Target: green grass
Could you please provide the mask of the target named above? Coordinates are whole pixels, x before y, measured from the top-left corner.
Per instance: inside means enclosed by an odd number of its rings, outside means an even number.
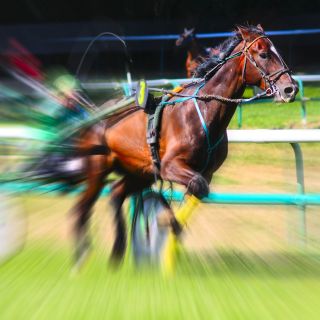
[[[320,128],[320,102],[315,102],[307,102],[306,108],[307,112],[307,125],[302,124],[301,107],[300,101],[288,104],[261,103],[249,104],[242,106],[242,129],[261,128],[276,129],[295,128],[302,128],[307,127],[316,128]],[[228,128],[237,129],[238,127],[238,114],[239,110],[237,110]]]
[[[138,270],[128,263],[116,271],[106,265],[106,256],[96,252],[82,272],[74,278],[70,273],[70,255],[66,249],[55,247],[49,244],[28,245],[24,251],[0,268],[0,319],[161,319],[318,319],[320,308],[317,297],[320,297],[320,255],[293,253],[258,256],[236,252],[223,251],[212,256],[183,256],[175,277],[163,278],[157,270],[148,269]]]
[[[270,128],[268,129],[300,128],[309,127],[316,128],[320,128],[320,101],[307,101],[306,103],[307,125],[302,124],[302,113],[301,102],[297,100],[293,103],[285,104],[278,104],[271,102],[261,102],[246,104],[242,107],[243,112],[242,117],[243,117],[242,128],[248,129],[251,128]],[[304,89],[305,93],[303,94],[308,98],[320,98],[320,87],[308,85]],[[231,122],[229,127],[234,129],[238,127],[238,111],[237,111]],[[248,96],[250,96],[251,92],[248,92]],[[297,98],[300,98],[299,93]]]

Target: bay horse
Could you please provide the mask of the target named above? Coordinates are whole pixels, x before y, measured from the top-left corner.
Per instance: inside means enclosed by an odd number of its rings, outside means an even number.
[[[227,127],[237,107],[237,99],[241,98],[247,85],[257,86],[273,95],[277,102],[293,102],[297,91],[297,86],[288,68],[272,43],[263,31],[262,26],[238,26],[233,35],[216,48],[220,52],[219,56],[213,56],[197,68],[195,74],[200,80],[191,82],[179,92],[188,98],[180,99],[171,94],[163,111],[161,123],[159,143],[160,168],[155,174],[161,179],[185,186],[187,194],[200,199],[208,195],[210,182],[213,175],[226,159],[228,151]],[[124,201],[128,196],[151,186],[154,181],[154,163],[146,140],[147,126],[147,114],[133,103],[127,110],[87,129],[82,135],[78,144],[79,149],[89,154],[91,149],[99,145],[104,152],[86,157],[86,188],[73,210],[76,220],[75,224],[76,260],[80,262],[89,249],[88,224],[92,208],[104,186],[106,176],[114,171],[124,176],[111,186],[111,202],[114,212],[116,234],[111,255],[114,260],[119,261],[124,256],[126,245],[126,227],[121,208]],[[170,223],[173,229],[179,223],[171,210]],[[217,97],[210,100],[210,95]]]
[[[185,64],[186,69],[188,78],[191,78],[197,67],[201,64],[212,55],[219,53],[213,49],[215,48],[206,48],[199,44],[199,43],[194,32],[194,28],[190,29],[184,28],[183,32],[175,42],[176,47],[186,48],[187,52],[187,58]]]

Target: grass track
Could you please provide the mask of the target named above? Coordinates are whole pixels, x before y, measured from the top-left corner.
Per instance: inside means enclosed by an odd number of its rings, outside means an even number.
[[[320,256],[298,252],[259,256],[235,252],[221,252],[213,256],[182,256],[177,276],[171,279],[164,279],[157,270],[146,269],[137,270],[129,262],[116,271],[106,267],[106,256],[97,251],[91,258],[82,273],[74,277],[70,276],[69,254],[68,250],[45,243],[41,245],[32,243],[20,254],[0,268],[1,297],[0,302],[0,319],[145,319],[318,319],[320,308],[317,297],[320,297]]]

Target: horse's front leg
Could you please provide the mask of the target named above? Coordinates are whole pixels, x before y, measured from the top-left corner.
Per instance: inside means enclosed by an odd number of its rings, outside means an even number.
[[[208,195],[209,191],[209,186],[207,180],[200,174],[195,171],[182,161],[173,159],[162,163],[161,175],[163,179],[178,183],[184,185],[187,189],[188,195],[184,205],[175,213],[175,218],[181,227],[185,226],[200,202],[200,199]],[[169,274],[174,271],[176,256],[178,250],[179,242],[176,234],[172,233],[169,236],[163,252],[163,266],[165,273]]]
[[[184,185],[187,189],[188,194],[193,195],[198,198],[201,199],[209,194],[209,185],[206,179],[199,173],[194,170],[183,161],[176,159],[172,159],[174,160],[169,160],[162,163],[161,172],[161,177],[165,180],[171,181],[180,184]]]
[[[186,164],[182,160],[173,159],[173,160],[162,161],[161,172],[161,177],[165,180],[171,181],[180,184],[184,185],[187,189],[189,204],[188,203],[183,207],[194,208],[195,202],[200,202],[195,199],[200,199],[208,195],[209,191],[209,186],[206,180],[203,176],[192,169]],[[157,223],[161,225],[170,224],[175,234],[178,235],[181,231],[183,226],[188,221],[186,221],[193,211],[187,210],[179,210],[175,215],[171,209],[166,211],[166,216],[164,217],[160,216]]]

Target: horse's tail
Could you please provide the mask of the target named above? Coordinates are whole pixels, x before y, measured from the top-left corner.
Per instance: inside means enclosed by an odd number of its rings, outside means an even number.
[[[24,168],[20,180],[31,182],[35,182],[40,185],[46,185],[55,184],[55,189],[65,193],[66,192],[73,191],[85,178],[84,159],[79,157],[70,157],[48,153],[48,154],[43,155]]]

